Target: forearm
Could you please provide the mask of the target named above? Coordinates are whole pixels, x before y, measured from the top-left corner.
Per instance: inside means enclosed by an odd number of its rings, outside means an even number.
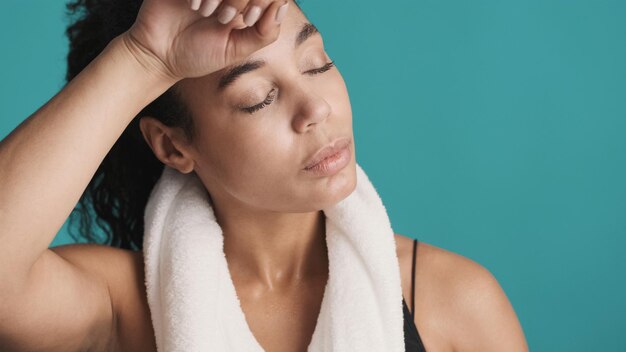
[[[26,279],[30,267],[48,247],[76,204],[103,159],[133,118],[144,107],[175,83],[172,79],[151,72],[144,61],[138,60],[120,36],[107,45],[106,49],[56,95],[32,115],[25,120],[0,143],[0,282]]]

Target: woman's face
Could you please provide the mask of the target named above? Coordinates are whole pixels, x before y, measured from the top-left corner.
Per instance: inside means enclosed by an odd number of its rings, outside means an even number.
[[[237,64],[250,61],[263,60],[267,64],[239,76],[224,87],[218,87],[221,79],[234,65],[204,77],[179,81],[182,98],[192,112],[197,137],[189,152],[194,161],[194,170],[207,188],[214,202],[244,203],[248,207],[280,212],[305,212],[319,210],[336,203],[351,193],[356,185],[356,171],[351,107],[345,83],[338,69],[332,66],[324,72],[324,67],[333,60],[325,52],[321,35],[310,27],[307,32],[314,33],[304,40],[301,31],[309,22],[300,10],[292,3],[283,22],[278,39]],[[308,160],[321,148],[343,136],[352,139],[349,148],[351,156],[349,164],[332,176],[318,176],[303,170]],[[299,36],[301,44],[295,44]]]

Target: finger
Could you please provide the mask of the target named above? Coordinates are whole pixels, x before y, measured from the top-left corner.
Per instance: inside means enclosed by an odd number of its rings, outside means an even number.
[[[214,13],[214,12],[220,4],[222,0],[205,0],[199,10],[199,12],[202,16],[207,17]]]
[[[278,7],[277,12],[275,15],[274,21],[280,24],[286,15],[288,10],[289,4],[289,0],[287,2],[282,5]]]
[[[254,25],[258,20],[266,9],[268,5],[266,2],[256,1],[251,1],[247,7],[244,11],[243,20],[244,24],[249,27]]]
[[[272,38],[272,41],[278,37],[281,23],[288,10],[290,0],[286,0],[282,1],[276,1],[271,4],[256,24],[255,26],[250,28],[250,30],[256,29],[260,37],[267,37]]]
[[[191,9],[195,11],[199,9],[200,8],[201,0],[188,0],[188,2],[190,2]]]
[[[240,58],[246,57],[255,51],[273,42],[278,38],[280,31],[280,23],[286,14],[290,0],[285,1],[276,1],[271,3],[254,26],[239,30],[235,30],[231,33],[232,39],[232,46],[227,49],[231,57]],[[277,14],[280,21],[276,20]]]
[[[218,21],[223,24],[227,24],[240,13],[244,10],[249,1],[250,0],[224,0],[220,5],[220,7],[216,10],[217,16]]]

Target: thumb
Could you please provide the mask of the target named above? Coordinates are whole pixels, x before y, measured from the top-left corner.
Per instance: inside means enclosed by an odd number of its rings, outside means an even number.
[[[226,50],[228,57],[239,59],[246,57],[265,46],[273,42],[278,38],[282,21],[286,15],[289,5],[289,0],[284,1],[276,1],[269,5],[261,17],[253,26],[240,29],[235,29],[231,32],[229,41]]]

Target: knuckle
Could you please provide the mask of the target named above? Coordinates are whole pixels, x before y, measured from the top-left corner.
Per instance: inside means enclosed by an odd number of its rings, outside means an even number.
[[[238,12],[239,13],[243,11],[246,7],[249,1],[250,0],[229,0],[227,1],[223,1],[226,2],[228,6],[229,5],[235,8]]]

